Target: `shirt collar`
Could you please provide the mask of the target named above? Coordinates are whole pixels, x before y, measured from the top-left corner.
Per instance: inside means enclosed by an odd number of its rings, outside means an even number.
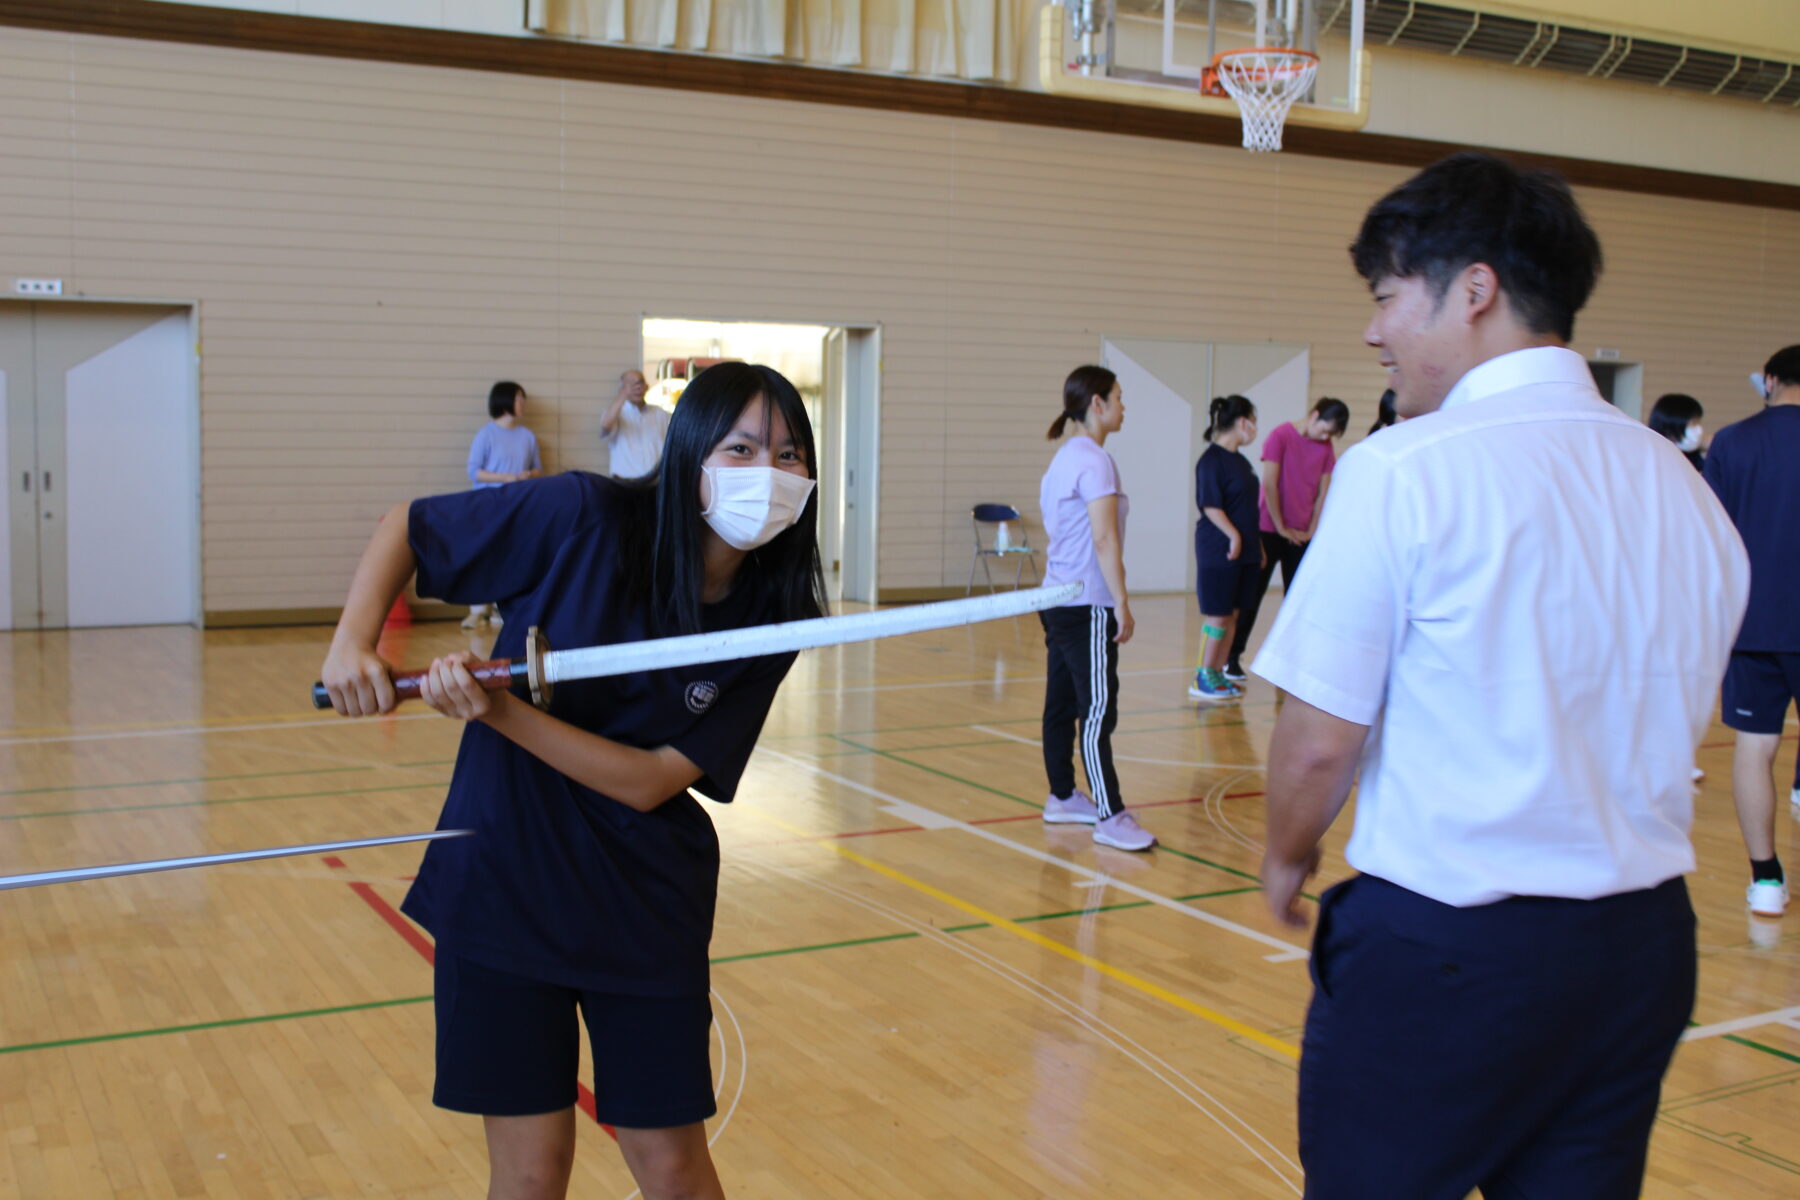
[[[1564,347],[1549,346],[1528,348],[1507,353],[1488,360],[1469,370],[1455,385],[1440,406],[1440,411],[1476,401],[1523,386],[1538,384],[1561,384],[1577,386],[1597,393],[1589,366],[1579,354]]]

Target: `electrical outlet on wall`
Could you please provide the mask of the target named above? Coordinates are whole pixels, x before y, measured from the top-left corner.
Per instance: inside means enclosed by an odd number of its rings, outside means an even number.
[[[59,279],[33,279],[19,278],[15,280],[15,292],[24,295],[38,295],[59,296],[63,294],[63,281]]]

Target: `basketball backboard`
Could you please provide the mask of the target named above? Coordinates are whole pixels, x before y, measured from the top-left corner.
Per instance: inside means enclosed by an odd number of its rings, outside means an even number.
[[[1238,107],[1225,96],[1201,94],[1201,75],[1219,52],[1258,46],[1294,48],[1319,55],[1317,78],[1287,116],[1288,123],[1357,130],[1367,122],[1368,58],[1363,46],[1364,0],[1066,0],[1043,11],[1041,77],[1045,91],[1124,103],[1236,116]]]

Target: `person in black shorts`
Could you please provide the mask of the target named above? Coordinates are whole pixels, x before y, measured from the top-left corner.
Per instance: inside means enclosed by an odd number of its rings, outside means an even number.
[[[1722,720],[1737,733],[1732,782],[1735,805],[1752,868],[1746,906],[1759,917],[1781,917],[1789,899],[1784,871],[1775,850],[1775,761],[1788,712],[1800,695],[1800,370],[1799,344],[1785,347],[1770,358],[1756,382],[1768,405],[1759,413],[1716,432],[1702,472],[1742,536],[1751,564],[1749,604],[1728,664],[1722,688]],[[1800,803],[1799,777],[1793,799]]]
[[[1201,514],[1195,531],[1196,581],[1202,624],[1202,652],[1189,696],[1210,703],[1239,698],[1243,692],[1223,674],[1238,613],[1255,605],[1266,553],[1257,534],[1258,486],[1255,470],[1239,451],[1256,437],[1256,411],[1251,400],[1236,394],[1213,399],[1205,438],[1211,443],[1196,463],[1196,502]]]
[[[473,836],[432,843],[402,910],[436,936],[437,1105],[484,1116],[492,1197],[563,1197],[573,1165],[580,1011],[593,1049],[597,1120],[614,1127],[625,1161],[646,1197],[723,1197],[701,1122],[716,1112],[710,1065],[709,949],[720,864],[718,837],[697,796],[730,802],[792,655],[788,653],[558,685],[548,713],[509,693],[482,692],[457,654],[433,661],[422,698],[466,724],[439,827],[473,830]],[[551,646],[570,648],[816,617],[825,610],[816,536],[815,439],[799,394],[770,368],[730,362],[704,371],[683,393],[657,474],[627,483],[581,472],[415,501],[392,510],[359,565],[322,677],[340,714],[387,713],[395,704],[388,666],[374,650],[384,613],[416,570],[420,593],[460,604],[498,598],[509,616],[493,653],[519,659],[528,627],[540,627]]]

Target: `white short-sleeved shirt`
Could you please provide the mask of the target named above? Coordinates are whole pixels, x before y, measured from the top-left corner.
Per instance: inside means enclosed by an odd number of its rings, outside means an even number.
[[[1100,570],[1087,505],[1095,500],[1116,494],[1119,537],[1122,545],[1129,506],[1115,461],[1093,437],[1079,435],[1070,437],[1056,452],[1040,484],[1040,511],[1047,539],[1045,586],[1078,581],[1084,584],[1083,592],[1069,605],[1111,607],[1116,603]]]
[[[632,479],[649,474],[657,469],[671,418],[667,411],[657,406],[647,404],[641,407],[629,401],[623,404],[612,434],[602,436],[610,447],[610,473],[617,478]]]
[[[1722,507],[1675,446],[1604,402],[1579,355],[1562,348],[1534,348],[1490,359],[1463,376],[1438,411],[1397,425],[1349,450],[1338,466],[1318,533],[1254,669],[1268,681],[1336,717],[1372,727],[1364,751],[1349,862],[1358,869],[1448,904],[1467,907],[1516,895],[1591,898],[1648,888],[1693,869],[1691,765],[1746,604],[1748,556]]]

